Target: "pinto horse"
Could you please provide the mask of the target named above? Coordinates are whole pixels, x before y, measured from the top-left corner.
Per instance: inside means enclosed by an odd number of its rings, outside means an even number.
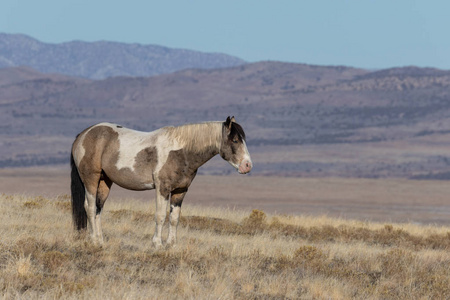
[[[150,132],[144,132],[128,129],[116,124],[102,123],[87,128],[77,136],[73,144],[71,154],[71,176],[72,210],[74,225],[78,231],[85,230],[88,226],[94,243],[103,244],[100,215],[113,183],[130,190],[156,190],[156,210],[155,217],[156,227],[152,242],[157,247],[162,246],[162,228],[166,217],[167,205],[170,199],[169,233],[167,244],[176,243],[176,234],[182,202],[191,183],[196,175],[198,168],[216,155],[219,154],[242,174],[250,172],[252,168],[252,162],[245,141],[245,134],[241,126],[232,118],[228,117],[225,122],[209,122],[172,127],[166,127]]]

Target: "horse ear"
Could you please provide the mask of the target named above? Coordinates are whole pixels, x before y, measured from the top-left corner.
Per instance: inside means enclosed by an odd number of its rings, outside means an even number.
[[[232,118],[231,120],[230,117],[231,116],[228,116],[224,124],[227,129],[231,129]]]
[[[231,119],[231,122],[237,123],[236,122],[234,115]]]

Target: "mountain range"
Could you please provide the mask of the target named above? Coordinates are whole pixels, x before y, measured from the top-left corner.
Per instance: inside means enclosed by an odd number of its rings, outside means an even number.
[[[165,126],[213,120],[223,120],[233,114],[246,131],[247,143],[255,165],[253,175],[315,176],[430,178],[450,179],[450,71],[429,68],[405,67],[373,71],[343,66],[322,66],[266,61],[223,68],[207,69],[192,68],[155,76],[118,76],[99,80],[53,73],[43,73],[30,67],[14,67],[0,69],[0,167],[67,163],[71,144],[75,136],[86,127],[102,121],[115,122],[138,130],[149,131]],[[200,169],[202,174],[225,174],[233,171],[218,157]]]
[[[216,53],[210,53],[181,49],[176,49],[155,45],[130,44],[104,41],[92,42],[74,41],[56,44],[44,43],[26,35],[0,33],[0,67],[28,66],[44,73],[57,73],[92,79],[102,79],[117,76],[150,76],[174,72],[184,69],[196,68],[205,69],[221,68],[239,65],[246,63],[241,59],[228,55]]]

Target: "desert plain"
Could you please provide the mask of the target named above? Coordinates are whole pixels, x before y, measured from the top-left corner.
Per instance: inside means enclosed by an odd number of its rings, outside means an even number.
[[[413,180],[393,178],[374,179],[329,177],[325,178],[306,178],[242,175],[235,173],[227,176],[213,175],[197,175],[182,205],[188,205],[224,208],[228,209],[249,211],[257,209],[273,214],[322,216],[380,222],[402,222],[424,224],[437,224],[446,225],[450,224],[450,182],[443,180]],[[70,194],[70,170],[68,165],[47,167],[13,168],[0,169],[0,193],[52,197]],[[113,184],[111,192],[104,209],[108,210],[108,202],[120,202],[135,199],[146,202],[154,207],[154,191],[130,191]]]

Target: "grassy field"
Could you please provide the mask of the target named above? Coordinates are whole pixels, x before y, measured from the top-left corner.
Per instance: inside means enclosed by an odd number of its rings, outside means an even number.
[[[93,246],[84,236],[78,237],[73,234],[70,212],[70,198],[66,195],[51,197],[0,194],[1,221],[0,226],[0,297],[28,299],[86,299],[92,297],[96,299],[373,299],[450,299],[450,227],[412,224],[377,223],[316,216],[269,215],[260,210],[246,211],[185,205],[182,212],[177,246],[156,250],[152,244],[154,204],[132,199],[107,202],[103,216],[103,229],[106,241],[103,248]]]

